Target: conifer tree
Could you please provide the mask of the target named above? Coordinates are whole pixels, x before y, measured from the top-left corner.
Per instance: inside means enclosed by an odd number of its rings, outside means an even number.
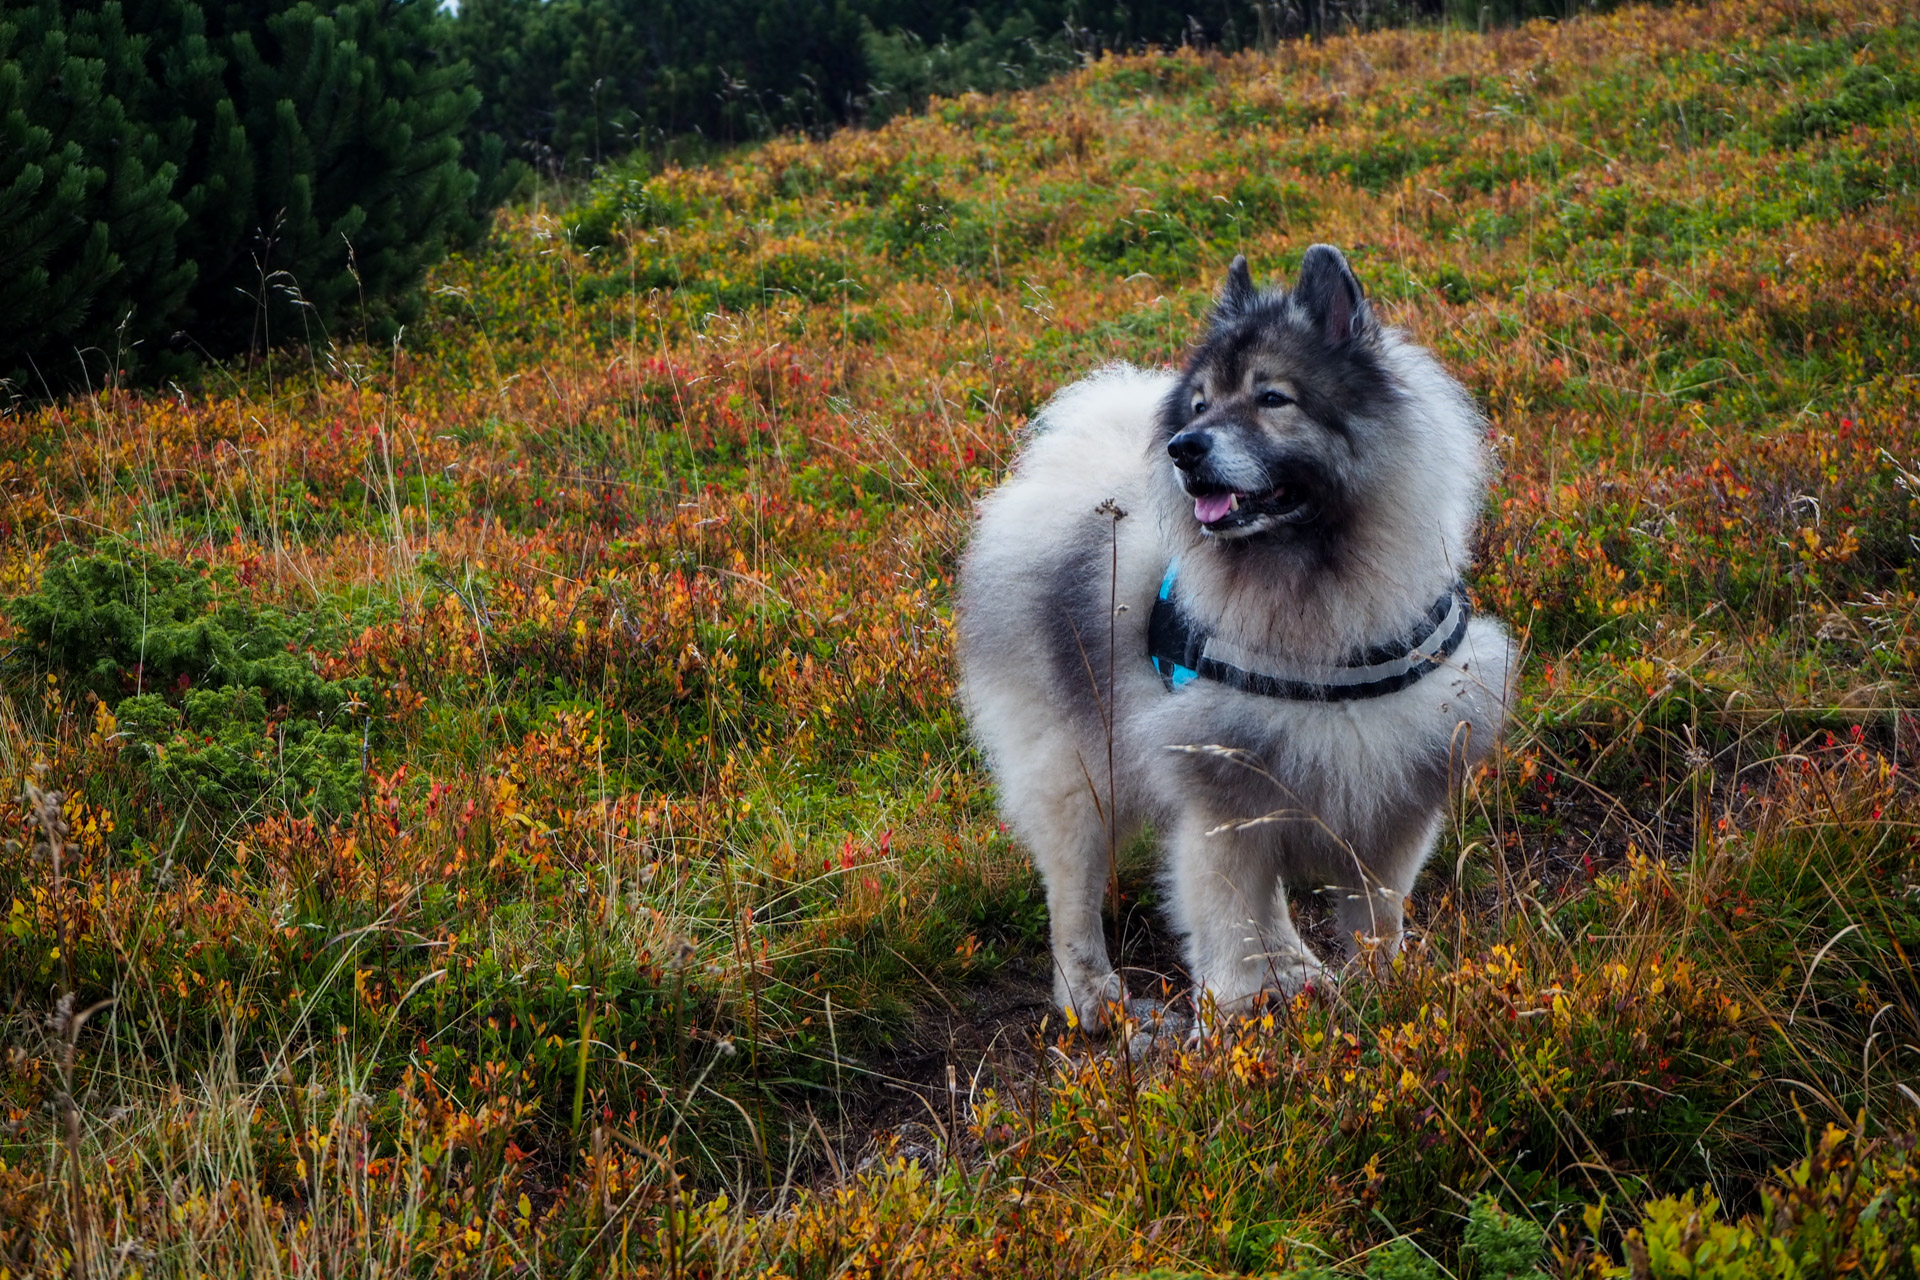
[[[816,128],[848,119],[867,83],[868,70],[861,43],[862,21],[855,0],[711,0],[696,6],[669,0],[463,0],[452,34],[461,55],[472,63],[485,100],[475,126],[504,136],[531,157],[579,168],[599,163],[647,139],[697,134],[720,143],[744,141],[783,129]]]
[[[478,98],[467,67],[452,56],[432,0],[0,0],[0,372],[26,391],[62,388],[132,367],[165,372],[185,350],[224,356],[281,341],[345,335],[388,338],[418,310],[420,277],[433,261],[483,234],[489,211],[516,177],[496,140],[465,135]]]
[[[183,138],[186,122],[149,115],[153,89],[142,69],[147,42],[127,29],[117,4],[66,14],[54,0],[41,0],[0,12],[0,229],[0,368],[6,368],[42,336],[110,354],[138,319],[177,311],[195,274],[191,263],[180,261],[174,239],[187,214],[170,196],[178,171],[168,152]],[[79,370],[62,370],[56,376],[64,381]]]

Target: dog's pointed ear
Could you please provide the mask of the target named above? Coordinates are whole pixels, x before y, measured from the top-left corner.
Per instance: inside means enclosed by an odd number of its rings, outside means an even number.
[[[1230,322],[1245,314],[1256,299],[1257,293],[1244,255],[1236,255],[1229,267],[1225,281],[1212,309],[1212,317],[1215,324]]]
[[[1369,343],[1376,334],[1375,322],[1361,286],[1341,252],[1328,244],[1316,244],[1307,251],[1293,290],[1293,298],[1305,311],[1329,347],[1337,349],[1353,343]]]

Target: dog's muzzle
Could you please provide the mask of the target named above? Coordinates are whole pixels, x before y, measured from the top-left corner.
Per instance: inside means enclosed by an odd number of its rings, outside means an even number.
[[[1320,514],[1321,504],[1316,495],[1324,489],[1324,478],[1314,464],[1300,459],[1262,466],[1260,479],[1253,485],[1217,466],[1215,433],[1204,428],[1180,432],[1168,442],[1167,450],[1181,476],[1182,488],[1194,501],[1194,516],[1207,536],[1237,539],[1280,527],[1308,524]]]

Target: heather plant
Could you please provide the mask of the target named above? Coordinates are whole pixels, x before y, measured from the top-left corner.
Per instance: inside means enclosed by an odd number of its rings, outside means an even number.
[[[504,212],[486,244],[437,268],[409,340],[226,368],[203,389],[102,391],[0,415],[0,764],[21,794],[0,848],[0,1271],[865,1276],[1363,1274],[1394,1259],[1450,1275],[1902,1274],[1912,1269],[1920,846],[1914,841],[1920,432],[1913,379],[1916,152],[1904,82],[1920,32],[1909,11],[1854,0],[1627,9],[1503,31],[1388,30],[1247,52],[1110,56],[1018,93],[939,99],[878,129],[779,140],[692,166],[652,161],[583,194],[573,226],[542,205]],[[1284,278],[1316,240],[1343,244],[1383,315],[1432,347],[1476,394],[1499,462],[1471,590],[1526,639],[1507,743],[1460,791],[1398,959],[1191,1039],[1148,848],[1119,849],[1112,943],[1139,996],[1129,1033],[1093,1042],[1048,1018],[1043,899],[967,745],[949,670],[951,578],[971,515],[1053,389],[1107,359],[1178,360],[1231,253]]]

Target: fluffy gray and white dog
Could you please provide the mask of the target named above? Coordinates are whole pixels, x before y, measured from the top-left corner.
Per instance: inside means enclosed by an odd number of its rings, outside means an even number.
[[[997,782],[1001,812],[1046,882],[1058,1005],[1095,1027],[1125,990],[1110,962],[1099,916],[1113,851],[1149,823],[1164,846],[1166,894],[1174,926],[1185,936],[1191,980],[1226,1014],[1246,1010],[1265,988],[1294,992],[1323,972],[1290,921],[1285,887],[1327,891],[1347,953],[1399,946],[1404,900],[1436,841],[1454,784],[1492,748],[1503,722],[1512,644],[1499,623],[1470,614],[1461,580],[1487,477],[1483,421],[1467,394],[1425,349],[1378,322],[1341,252],[1321,244],[1307,251],[1292,291],[1255,288],[1242,257],[1234,260],[1204,336],[1180,372],[1112,366],[1058,393],[1039,416],[1007,482],[984,501],[961,573],[958,630],[962,701]]]

